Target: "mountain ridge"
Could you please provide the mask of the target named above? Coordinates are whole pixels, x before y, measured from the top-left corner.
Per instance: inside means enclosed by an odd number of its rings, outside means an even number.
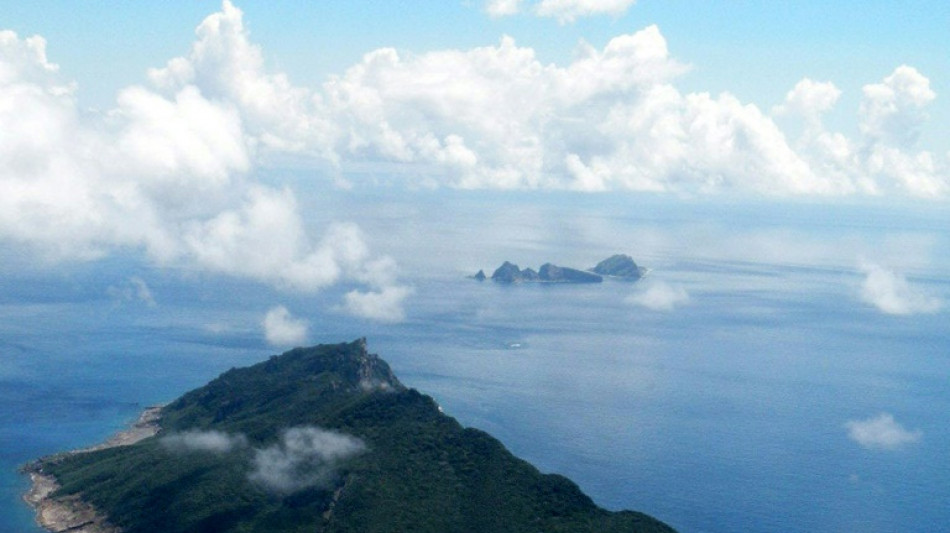
[[[343,531],[611,531],[668,532],[673,530],[649,516],[631,511],[611,512],[598,508],[571,480],[555,474],[545,474],[510,453],[500,442],[481,430],[466,428],[444,413],[432,398],[401,384],[385,361],[367,351],[365,338],[349,343],[298,348],[249,367],[228,370],[204,386],[188,392],[163,408],[160,434],[128,446],[42,459],[34,467],[35,471],[55,477],[60,485],[53,498],[80,498],[105,514],[111,524],[127,533],[149,532]]]

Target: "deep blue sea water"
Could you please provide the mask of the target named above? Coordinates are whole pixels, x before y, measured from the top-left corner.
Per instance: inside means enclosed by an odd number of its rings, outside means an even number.
[[[278,303],[310,321],[311,342],[337,342],[368,336],[370,349],[386,358],[402,381],[429,394],[462,423],[486,430],[543,471],[568,475],[602,506],[647,511],[686,533],[803,531],[822,532],[941,532],[950,522],[950,429],[950,328],[946,310],[907,316],[886,315],[859,298],[863,262],[879,263],[904,274],[913,287],[950,305],[950,268],[947,217],[936,208],[786,206],[761,208],[737,205],[551,196],[541,199],[421,193],[407,200],[309,199],[325,206],[327,221],[344,212],[363,228],[374,250],[392,255],[413,290],[404,324],[374,324],[333,310],[346,286],[311,295],[289,294],[250,282],[152,266],[131,254],[85,264],[21,269],[16,249],[8,248],[0,286],[0,531],[37,533],[31,512],[19,499],[28,484],[15,468],[37,456],[96,443],[134,419],[144,406],[168,401],[233,366],[249,365],[280,351],[264,342],[260,324],[265,311]],[[683,288],[690,300],[669,311],[652,311],[627,301],[644,286],[619,282],[566,286],[480,284],[464,277],[483,267],[488,272],[506,259],[534,268],[546,261],[584,268],[615,252],[627,252],[653,271],[645,281]],[[850,438],[845,423],[885,413],[921,438],[892,450],[866,448]],[[147,282],[158,305],[116,300],[109,290],[135,276]]]

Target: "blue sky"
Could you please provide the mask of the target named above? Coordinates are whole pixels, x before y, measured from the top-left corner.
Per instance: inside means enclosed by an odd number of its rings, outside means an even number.
[[[361,227],[341,214],[314,215],[307,198],[341,192],[431,189],[651,194],[672,198],[740,198],[757,202],[800,200],[823,203],[945,202],[950,194],[950,143],[942,126],[950,120],[950,71],[945,47],[950,8],[943,2],[752,2],[592,0],[497,0],[454,2],[250,2],[2,2],[0,44],[0,243],[25,249],[40,262],[91,261],[129,250],[157,266],[178,266],[255,280],[289,290],[317,291],[343,281],[358,286],[341,305],[356,315],[397,322],[411,289],[397,280],[394,259],[373,252]]]

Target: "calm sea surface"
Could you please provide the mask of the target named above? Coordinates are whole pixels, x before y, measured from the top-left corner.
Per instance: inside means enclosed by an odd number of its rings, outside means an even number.
[[[875,263],[902,273],[914,290],[950,304],[947,217],[935,210],[867,208],[828,209],[804,205],[775,209],[602,200],[488,198],[494,208],[483,210],[486,198],[422,193],[412,200],[356,202],[345,212],[364,229],[373,249],[391,255],[401,266],[401,279],[414,287],[404,324],[379,325],[334,312],[345,286],[309,296],[283,293],[254,284],[179,270],[156,269],[131,256],[34,270],[7,267],[0,282],[0,531],[37,532],[31,511],[19,500],[27,485],[16,466],[42,455],[95,443],[134,419],[144,406],[171,400],[233,366],[250,365],[282,350],[265,345],[259,322],[270,307],[281,304],[310,321],[310,342],[338,342],[368,336],[370,349],[387,359],[402,381],[429,394],[462,423],[489,431],[514,452],[545,471],[568,475],[602,506],[643,510],[687,533],[803,531],[842,532],[941,531],[950,523],[950,429],[950,324],[946,311],[905,316],[887,315],[860,299],[864,264]],[[653,270],[644,282],[561,286],[483,284],[464,278],[482,267],[489,273],[505,259],[534,268],[547,261],[584,268],[615,252],[628,253]],[[884,412],[919,439],[891,449],[867,448],[850,438],[846,423],[875,418]],[[688,300],[667,311],[650,310],[629,301],[652,283],[686,292]],[[155,298],[154,306],[120,296],[132,276],[146,281]],[[14,251],[4,250],[7,265],[18,264]]]

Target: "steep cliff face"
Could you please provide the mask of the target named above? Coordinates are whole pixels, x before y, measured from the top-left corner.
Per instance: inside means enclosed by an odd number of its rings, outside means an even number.
[[[631,280],[636,280],[642,277],[645,269],[639,267],[631,257],[627,255],[618,254],[610,257],[600,262],[591,270],[596,273],[605,276],[609,276]]]
[[[463,427],[444,413],[432,399],[401,384],[384,360],[368,352],[364,338],[350,343],[295,349],[248,368],[229,370],[207,385],[186,394],[163,409],[160,434],[132,445],[41,460],[38,468],[61,483],[57,498],[83,500],[127,533],[212,531],[219,532],[358,532],[603,531],[668,532],[673,530],[647,515],[628,511],[610,513],[596,506],[574,483],[558,475],[544,475],[512,454],[487,433]]]
[[[491,277],[493,281],[504,283],[512,283],[524,280],[523,279],[522,272],[518,266],[512,263],[506,261],[494,271]]]

